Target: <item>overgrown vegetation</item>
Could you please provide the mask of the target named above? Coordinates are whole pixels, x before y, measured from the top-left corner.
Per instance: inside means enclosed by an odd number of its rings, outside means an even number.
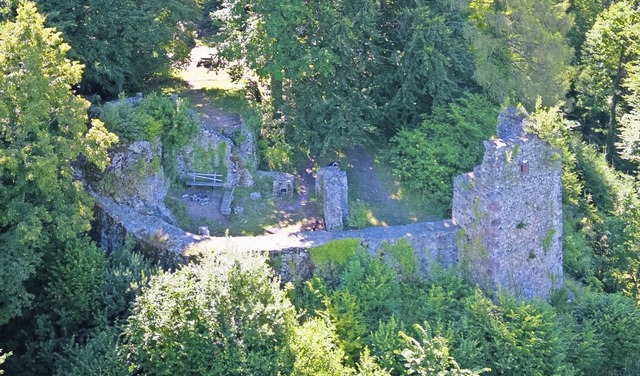
[[[167,1],[36,1],[47,17],[41,17],[32,1],[4,1],[0,10],[0,287],[0,365],[11,375],[45,374],[66,375],[192,374],[399,375],[403,374],[588,375],[638,374],[640,323],[640,200],[637,180],[640,125],[640,26],[637,1],[527,1],[355,1],[293,2],[277,0]],[[531,112],[530,129],[559,149],[563,172],[563,236],[565,287],[555,293],[551,303],[518,301],[499,293],[491,299],[452,272],[434,271],[429,281],[415,277],[415,254],[405,242],[388,246],[383,254],[367,255],[352,238],[311,250],[316,275],[292,288],[283,288],[259,255],[221,251],[176,271],[159,272],[129,247],[106,254],[89,239],[91,201],[74,171],[78,158],[106,168],[108,146],[121,141],[162,140],[164,169],[172,178],[176,153],[197,131],[186,102],[152,94],[140,105],[105,105],[99,122],[86,117],[89,104],[74,93],[111,98],[120,92],[144,89],[185,60],[192,45],[196,22],[215,33],[216,61],[236,79],[251,73],[263,92],[245,107],[243,94],[209,90],[226,109],[242,108],[245,121],[259,139],[262,168],[296,170],[298,158],[330,156],[354,144],[385,151],[404,187],[435,203],[442,214],[450,211],[451,178],[474,167],[483,151],[481,141],[492,135],[499,105],[520,103]],[[356,204],[349,226],[365,226],[367,206]],[[219,163],[220,149],[202,151],[207,163]]]
[[[108,103],[102,107],[100,118],[105,124],[108,129],[118,135],[122,141],[131,142],[145,140],[154,143],[160,139],[162,150],[162,163],[166,175],[171,179],[176,177],[175,165],[177,154],[199,131],[198,121],[191,115],[188,100],[179,97],[174,101],[169,97],[153,93],[146,97],[138,104],[134,104],[129,100],[122,96],[119,101]],[[219,157],[217,153],[212,156],[211,164],[217,162]]]
[[[498,112],[496,106],[480,95],[468,94],[445,107],[435,107],[431,116],[426,117],[418,128],[402,130],[393,137],[390,153],[390,161],[394,167],[394,172],[407,186],[437,204],[442,213],[450,212],[453,190],[453,177],[469,171],[478,164],[484,151],[482,142],[495,133],[495,125]]]

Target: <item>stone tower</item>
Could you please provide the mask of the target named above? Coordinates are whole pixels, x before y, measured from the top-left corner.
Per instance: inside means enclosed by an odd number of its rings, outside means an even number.
[[[530,299],[535,298],[548,299],[553,289],[560,287],[562,283],[562,204],[561,163],[559,153],[533,134],[526,133],[526,115],[511,107],[498,116],[497,139],[485,141],[485,152],[482,163],[469,173],[455,178],[452,214],[453,219],[462,229],[458,236],[458,260],[460,268],[467,277],[488,291],[504,289],[522,298]]]

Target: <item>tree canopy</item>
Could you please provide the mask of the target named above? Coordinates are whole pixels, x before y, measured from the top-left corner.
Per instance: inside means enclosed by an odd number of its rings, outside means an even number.
[[[29,305],[32,296],[25,286],[25,282],[32,277],[45,251],[64,249],[64,245],[89,229],[92,201],[75,177],[72,164],[81,154],[104,169],[107,162],[106,148],[117,139],[107,132],[99,121],[93,121],[88,127],[87,110],[90,103],[73,94],[72,87],[81,80],[82,66],[67,59],[67,54],[70,48],[55,30],[44,26],[44,17],[39,15],[33,2],[22,1],[18,7],[15,21],[4,22],[0,27],[0,84],[2,91],[0,98],[0,246],[3,261],[0,267],[0,325],[21,314],[23,308]]]

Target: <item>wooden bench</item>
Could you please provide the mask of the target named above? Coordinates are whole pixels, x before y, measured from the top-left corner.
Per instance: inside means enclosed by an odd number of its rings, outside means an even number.
[[[223,197],[220,208],[220,213],[224,215],[231,215],[231,204],[234,198],[234,195],[235,187],[230,191],[225,191]]]
[[[205,173],[191,172],[187,172],[187,179],[185,183],[188,186],[193,186],[216,187],[222,187],[224,183],[222,179],[222,174],[216,173]]]

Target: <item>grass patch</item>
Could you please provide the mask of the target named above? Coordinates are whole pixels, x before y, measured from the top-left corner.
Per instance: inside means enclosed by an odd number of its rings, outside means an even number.
[[[319,246],[310,248],[309,251],[310,256],[315,265],[320,266],[326,266],[332,264],[340,266],[344,265],[349,257],[355,254],[360,246],[361,239],[348,238],[350,239],[340,239],[331,241]]]
[[[165,206],[170,210],[177,222],[178,226],[184,230],[197,234],[197,231],[199,226],[197,222],[188,213],[186,205],[179,199],[171,195],[167,195],[164,200]]]

